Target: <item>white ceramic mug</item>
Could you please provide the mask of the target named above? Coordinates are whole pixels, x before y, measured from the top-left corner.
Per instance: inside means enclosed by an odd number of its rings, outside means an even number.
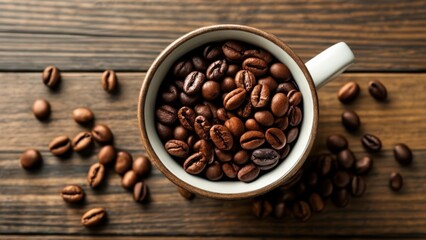
[[[138,119],[142,142],[154,165],[175,184],[197,194],[213,198],[226,199],[237,199],[253,197],[267,192],[284,183],[293,177],[304,163],[312,147],[317,130],[318,118],[318,108],[317,89],[344,71],[354,60],[354,55],[348,46],[342,42],[336,44],[323,51],[305,64],[301,60],[287,45],[274,36],[255,28],[238,25],[215,25],[195,30],[183,36],[172,43],[158,56],[148,71],[141,89],[138,105]],[[303,96],[303,117],[298,138],[290,153],[284,161],[271,170],[252,182],[248,183],[237,181],[212,181],[186,173],[183,168],[166,152],[155,128],[154,109],[158,91],[167,73],[175,61],[185,54],[206,43],[233,39],[248,43],[259,47],[271,53],[279,61],[287,65]]]

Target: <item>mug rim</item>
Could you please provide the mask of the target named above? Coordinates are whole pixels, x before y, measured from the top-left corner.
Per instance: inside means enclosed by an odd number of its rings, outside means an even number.
[[[137,112],[138,126],[142,143],[152,162],[160,171],[164,175],[171,181],[178,186],[196,194],[211,198],[229,200],[240,199],[244,199],[257,196],[270,191],[279,186],[287,180],[292,178],[305,162],[312,148],[317,131],[319,114],[318,100],[316,88],[312,78],[307,68],[304,63],[287,44],[283,42],[274,35],[268,33],[256,28],[242,25],[225,24],[214,25],[198,28],[180,37],[167,46],[158,56],[154,61],[148,70],[142,84],[138,100]],[[198,188],[187,183],[171,173],[169,169],[162,163],[152,146],[145,128],[145,121],[143,115],[145,108],[145,99],[151,82],[158,68],[178,46],[191,39],[200,35],[207,33],[222,30],[232,30],[248,32],[259,36],[273,43],[289,55],[295,62],[307,80],[310,92],[313,102],[313,124],[305,150],[293,168],[287,174],[268,184],[261,188],[252,191],[241,193],[221,193],[213,192]]]

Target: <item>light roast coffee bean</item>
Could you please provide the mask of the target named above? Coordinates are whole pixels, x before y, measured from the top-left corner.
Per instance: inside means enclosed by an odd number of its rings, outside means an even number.
[[[110,92],[110,93],[115,91],[118,85],[118,80],[115,71],[111,70],[105,70],[102,75],[101,82],[102,87],[105,91]]]
[[[35,117],[40,120],[44,120],[48,118],[50,116],[51,112],[51,108],[50,104],[47,100],[43,99],[39,99],[35,101],[34,102],[32,106],[32,111]]]
[[[272,126],[274,122],[274,118],[271,112],[266,110],[262,110],[264,111],[258,111],[254,114],[254,118],[259,124],[263,126],[268,127]]]
[[[271,101],[271,111],[275,117],[283,117],[287,112],[289,108],[289,101],[286,95],[282,93],[276,93],[273,97]]]
[[[348,103],[352,101],[359,95],[360,89],[359,85],[355,82],[352,81],[347,83],[340,88],[338,92],[338,99],[343,103]]]
[[[65,187],[64,187],[61,192],[61,196],[63,200],[69,203],[76,203],[81,202],[84,198],[85,195],[83,190],[80,186],[76,185],[69,185]]]
[[[147,175],[148,175],[151,170],[151,163],[148,157],[144,155],[142,155],[135,158],[132,165],[132,169],[139,177],[143,177]]]
[[[267,85],[271,93],[275,92],[278,86],[278,84],[276,80],[270,76],[266,76],[268,77],[264,77],[258,80],[258,84],[263,84]]]
[[[105,174],[105,169],[103,165],[99,163],[96,163],[90,166],[88,173],[87,178],[88,183],[90,187],[95,188],[99,186],[102,182],[104,178]]]
[[[54,66],[49,66],[45,68],[42,74],[42,80],[44,84],[50,88],[55,88],[58,84],[60,80],[61,76],[60,77],[60,72],[58,68]]]
[[[94,208],[84,213],[81,219],[81,224],[86,227],[91,227],[99,225],[103,222],[106,217],[106,212],[104,208]]]
[[[92,111],[89,108],[85,107],[81,107],[73,110],[72,114],[74,121],[75,121],[80,124],[87,124],[93,121],[94,117],[94,115]]]
[[[239,137],[243,134],[245,129],[244,126],[243,122],[238,118],[236,117],[232,117],[225,121],[224,126],[228,128],[232,135],[238,138]]]
[[[53,155],[59,156],[69,152],[70,151],[72,147],[71,140],[66,136],[59,136],[55,138],[50,142],[48,147],[50,151]]]
[[[39,151],[35,149],[28,149],[21,154],[20,159],[20,163],[23,168],[29,170],[37,168],[41,165],[42,159],[42,157]]]

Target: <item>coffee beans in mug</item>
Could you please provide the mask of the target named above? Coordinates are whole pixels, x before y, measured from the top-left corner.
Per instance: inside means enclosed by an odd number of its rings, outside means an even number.
[[[23,168],[29,170],[37,168],[41,165],[42,159],[42,157],[39,151],[35,149],[28,149],[21,154],[20,159],[20,163]]]
[[[368,89],[371,96],[377,100],[382,101],[384,101],[387,97],[387,90],[385,86],[379,81],[378,80],[374,80],[369,82],[369,86]]]
[[[118,85],[118,80],[115,71],[111,70],[105,70],[102,75],[101,82],[102,88],[106,91],[111,93],[112,92],[116,89]]]
[[[113,135],[109,127],[103,124],[97,124],[92,130],[92,135],[94,140],[99,143],[101,144],[105,144],[112,143],[113,141]]]
[[[81,107],[74,109],[72,114],[73,116],[74,121],[75,121],[80,124],[87,124],[93,121],[94,117],[94,115],[92,111],[89,108],[85,107]]]
[[[351,81],[342,86],[339,90],[338,93],[338,99],[343,103],[348,103],[352,101],[359,95],[360,89],[359,85],[355,82]]]
[[[104,178],[105,174],[105,169],[103,165],[99,163],[96,163],[90,166],[88,173],[87,178],[88,183],[90,187],[95,188],[99,186],[102,182]]]
[[[377,152],[381,150],[382,146],[382,144],[379,138],[374,135],[370,134],[364,134],[362,138],[361,137],[361,142],[365,149],[366,149],[371,152]]]
[[[58,84],[60,80],[61,76],[60,77],[60,72],[58,68],[54,66],[49,66],[45,68],[42,74],[42,80],[44,84],[50,88],[55,88]]]
[[[69,185],[65,187],[64,187],[61,192],[61,196],[64,201],[70,203],[76,203],[81,202],[84,198],[85,195],[83,190],[80,186],[76,185]]]
[[[35,117],[40,120],[44,120],[48,118],[49,117],[51,112],[51,108],[50,104],[47,100],[43,99],[39,99],[35,101],[32,106],[32,111]]]
[[[66,136],[59,136],[55,138],[50,142],[48,147],[51,153],[54,155],[58,156],[63,155],[68,152],[69,152],[72,147],[72,144],[70,139]]]
[[[84,213],[81,219],[81,224],[86,227],[93,227],[99,225],[105,220],[106,216],[106,210],[103,208],[94,208]]]
[[[401,175],[397,172],[393,172],[390,174],[389,181],[389,186],[391,189],[392,190],[396,192],[400,191],[403,185],[403,179]]]
[[[394,156],[398,163],[402,165],[407,165],[411,164],[413,158],[411,149],[405,144],[401,143],[400,144],[396,144],[393,149]]]

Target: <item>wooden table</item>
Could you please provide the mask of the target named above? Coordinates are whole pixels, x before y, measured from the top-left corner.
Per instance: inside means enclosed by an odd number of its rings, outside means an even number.
[[[426,6],[426,1],[381,0],[377,1],[347,0],[329,1],[325,0],[205,1],[198,0],[182,1],[82,1],[49,0],[31,1],[0,0],[0,238],[9,239],[27,238],[40,239],[97,239],[103,237],[122,239],[207,238],[279,238],[288,237],[305,239],[370,238],[426,238]],[[374,133],[382,139],[385,149],[375,156],[375,168],[367,178],[368,188],[364,197],[352,200],[347,209],[336,209],[329,203],[325,213],[314,215],[309,222],[303,223],[291,219],[279,220],[274,219],[258,220],[251,215],[250,201],[220,201],[202,198],[186,202],[176,191],[175,187],[155,169],[147,181],[151,188],[152,200],[147,206],[134,203],[130,194],[120,186],[120,177],[110,172],[105,188],[95,191],[87,186],[85,178],[89,165],[96,161],[96,154],[84,157],[74,153],[69,159],[60,159],[51,155],[47,148],[49,141],[58,134],[74,135],[82,129],[71,118],[71,111],[77,106],[88,106],[95,112],[96,122],[110,125],[116,137],[116,146],[137,155],[144,152],[139,139],[136,117],[137,96],[146,71],[159,52],[175,39],[185,33],[199,27],[219,23],[233,23],[254,26],[274,34],[291,46],[305,61],[333,43],[344,40],[353,48],[357,62],[338,79],[320,90],[320,124],[316,147],[317,152],[325,151],[324,140],[330,133],[342,133],[349,138],[351,147],[359,157],[365,153],[358,140],[362,132]],[[110,221],[103,227],[92,229],[83,228],[79,222],[82,212],[97,206],[106,207]],[[58,193],[65,184],[81,184],[87,193],[86,203],[80,206],[69,206],[63,202]],[[44,163],[39,171],[26,172],[20,167],[18,159],[21,152],[30,147],[38,148],[42,152]],[[336,98],[336,92],[343,83],[351,79],[361,85],[361,95],[352,105],[341,105]],[[41,70],[50,63],[58,66],[62,72],[63,80],[59,91],[50,91],[41,82]],[[116,95],[109,95],[100,88],[101,71],[108,68],[116,69],[122,90]],[[393,158],[392,147],[396,142],[406,142],[413,150],[415,158],[411,167],[400,167]],[[361,131],[350,135],[341,126],[340,115],[344,108],[358,111],[363,123]],[[51,120],[45,123],[36,120],[30,110],[33,100],[44,97],[50,101],[53,109]],[[373,79],[381,80],[389,89],[388,103],[378,103],[369,96],[366,84]],[[394,170],[401,171],[406,185],[400,193],[392,193],[388,187],[388,174]]]

